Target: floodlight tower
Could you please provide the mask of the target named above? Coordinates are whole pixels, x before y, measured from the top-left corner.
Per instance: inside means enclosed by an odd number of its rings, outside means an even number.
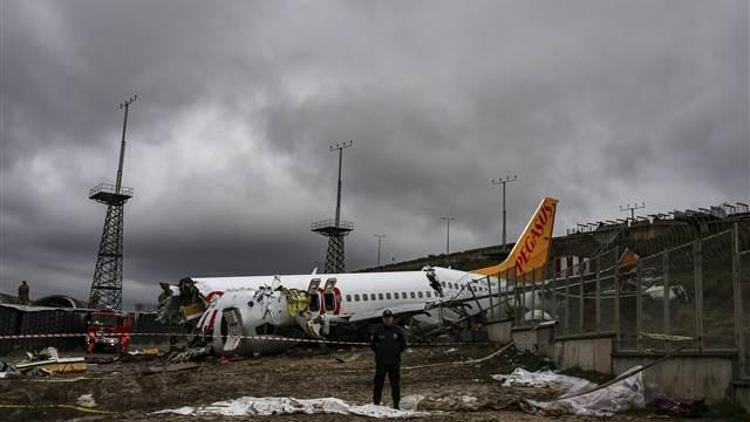
[[[492,179],[492,185],[501,185],[500,195],[500,199],[502,211],[501,213],[502,217],[502,225],[501,244],[504,249],[507,241],[506,236],[506,219],[507,215],[506,206],[506,184],[511,183],[518,180],[517,175],[512,176],[514,177],[507,176],[506,178]]]
[[[620,211],[623,212],[630,212],[630,220],[634,221],[635,219],[635,211],[640,209],[644,209],[645,207],[645,202],[642,202],[640,206],[636,203],[634,203],[631,207],[630,203],[625,206],[620,206]]]
[[[339,144],[333,145],[329,147],[330,151],[339,151],[339,156],[338,171],[337,200],[334,220],[329,219],[315,222],[311,224],[311,230],[329,238],[324,273],[341,273],[345,271],[345,260],[344,237],[354,230],[354,223],[347,221],[340,220],[341,202],[342,174],[342,168],[343,150],[352,146],[354,141],[350,141]]]
[[[102,183],[93,187],[89,193],[89,199],[107,205],[107,211],[99,247],[89,300],[89,307],[97,309],[115,309],[120,310],[122,305],[123,226],[124,218],[124,205],[133,195],[133,188],[122,186],[122,175],[126,142],[125,138],[129,107],[136,99],[136,94],[120,104],[120,109],[124,109],[124,117],[118,167],[115,184],[107,183]]]
[[[443,216],[442,215],[441,220],[446,222],[446,263],[449,264],[450,242],[450,225],[451,221],[455,220],[457,218],[450,216]]]

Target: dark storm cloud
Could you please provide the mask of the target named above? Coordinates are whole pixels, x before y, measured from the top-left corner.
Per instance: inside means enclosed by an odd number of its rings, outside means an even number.
[[[350,269],[374,264],[376,241],[371,234],[385,232],[384,257],[406,259],[444,250],[441,215],[456,215],[451,235],[454,250],[496,243],[499,234],[497,189],[490,184],[490,178],[518,173],[520,180],[509,186],[509,237],[515,236],[542,195],[561,198],[558,232],[579,222],[616,217],[620,203],[646,200],[649,213],[750,197],[748,100],[748,7],[745,1],[543,2],[266,2],[222,3],[155,1],[106,2],[96,1],[33,2],[10,0],[1,5],[2,132],[0,158],[1,290],[13,290],[21,277],[32,281],[37,294],[62,291],[86,297],[105,210],[84,198],[89,186],[114,176],[121,118],[117,103],[132,93],[140,94],[130,117],[125,181],[137,190],[126,210],[126,302],[152,301],[156,281],[196,275],[308,272],[324,258],[325,240],[309,233],[309,221],[333,215],[337,156],[326,149],[332,143],[355,139],[344,158],[344,216],[358,223],[346,246]]]

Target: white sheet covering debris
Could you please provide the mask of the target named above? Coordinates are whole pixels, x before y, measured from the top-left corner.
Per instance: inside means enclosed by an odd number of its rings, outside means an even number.
[[[604,388],[587,393],[576,395],[569,393],[558,399],[547,402],[541,402],[530,400],[526,401],[527,406],[526,410],[547,415],[572,414],[586,416],[608,417],[614,414],[632,409],[640,409],[645,407],[644,389],[641,371],[631,376],[623,379]],[[641,367],[633,367],[625,373],[631,373],[636,371]]]
[[[523,387],[550,388],[563,391],[565,396],[575,394],[579,392],[595,388],[598,385],[582,378],[559,374],[549,370],[531,372],[521,368],[516,368],[510,375],[500,374],[490,376],[497,381],[503,381],[503,386],[510,387]]]
[[[346,415],[350,414],[382,419],[399,419],[429,416],[430,412],[422,412],[410,410],[399,410],[372,404],[357,406],[351,405],[338,398],[298,399],[283,397],[267,397],[259,398],[247,396],[231,400],[215,402],[207,406],[193,407],[189,406],[152,412],[157,414],[173,413],[183,415],[211,415],[234,416],[251,416],[256,415],[265,416],[277,414],[306,414],[325,413]]]

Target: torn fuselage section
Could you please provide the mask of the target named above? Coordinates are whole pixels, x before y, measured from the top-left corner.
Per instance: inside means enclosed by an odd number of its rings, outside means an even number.
[[[327,278],[324,284],[322,278],[313,278],[308,285],[307,290],[286,289],[282,290],[289,302],[296,301],[299,305],[289,308],[289,313],[294,319],[298,326],[304,331],[307,336],[318,339],[328,337],[331,333],[331,326],[348,322],[348,318],[342,315],[342,297],[340,289],[336,286],[337,278]]]
[[[195,340],[211,345],[216,354],[237,354],[248,355],[276,353],[294,344],[294,339],[303,337],[326,338],[331,332],[331,325],[347,321],[341,315],[341,293],[336,287],[336,279],[313,279],[307,290],[285,287],[277,277],[272,285],[260,285],[249,287],[230,288],[225,291],[215,291],[216,286],[209,286],[185,277],[175,287],[162,282],[162,293],[159,298],[159,320],[166,323],[186,325],[187,331],[196,333]]]
[[[183,278],[175,285],[171,285],[167,283],[159,283],[162,290],[158,298],[157,305],[157,319],[160,323],[179,326],[180,325],[194,326],[195,321],[202,316],[210,300],[205,297],[199,290],[192,279],[188,278]]]

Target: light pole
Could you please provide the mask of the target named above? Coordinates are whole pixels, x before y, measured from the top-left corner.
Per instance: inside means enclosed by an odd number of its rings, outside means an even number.
[[[456,219],[455,217],[444,216],[440,219],[446,222],[446,262],[449,263],[450,240],[450,222]]]
[[[343,150],[352,146],[354,142],[350,140],[341,144],[337,144],[329,147],[330,151],[334,151],[338,150],[339,154],[338,174],[337,193],[337,198],[335,218],[335,224],[338,226],[340,222],[341,197],[342,179],[342,170]]]
[[[492,179],[492,185],[501,185],[500,194],[500,199],[502,211],[502,227],[501,244],[504,249],[507,241],[506,236],[506,219],[507,215],[506,206],[506,184],[517,181],[517,174],[512,177],[508,176],[504,179],[502,178],[496,179]]]
[[[377,267],[381,267],[381,240],[387,236],[384,234],[374,234],[373,236],[377,238],[378,239],[377,260]]]

